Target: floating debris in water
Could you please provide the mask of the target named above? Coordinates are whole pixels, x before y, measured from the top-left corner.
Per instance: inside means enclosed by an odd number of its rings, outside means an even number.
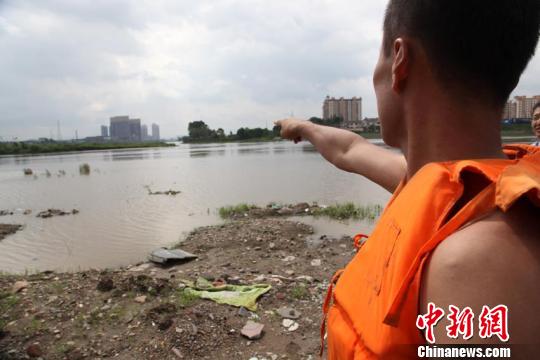
[[[37,214],[36,217],[41,218],[49,218],[55,216],[59,216],[74,215],[79,213],[79,210],[75,209],[72,210],[67,212],[62,210],[56,209],[47,209],[49,210],[42,211]]]
[[[147,190],[149,195],[166,195],[175,196],[181,193],[181,191],[175,190],[170,189],[165,191],[152,191],[149,186],[145,186],[145,187]]]
[[[1,240],[7,236],[16,232],[22,228],[22,225],[14,224],[0,224],[0,240]]]

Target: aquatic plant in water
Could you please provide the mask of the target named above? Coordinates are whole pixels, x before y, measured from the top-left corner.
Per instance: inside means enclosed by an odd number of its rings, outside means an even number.
[[[86,163],[79,165],[79,171],[81,175],[89,175],[91,170],[90,169],[90,165]]]

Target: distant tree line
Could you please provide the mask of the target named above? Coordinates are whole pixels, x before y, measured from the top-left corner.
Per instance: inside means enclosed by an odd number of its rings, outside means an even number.
[[[327,126],[336,127],[340,127],[344,120],[342,117],[338,116],[334,116],[329,119],[323,119],[316,117],[312,117],[308,120],[316,124]]]
[[[38,142],[0,142],[0,155],[23,154],[49,153],[60,152],[96,150],[131,148],[140,148],[153,147],[174,146],[164,142],[130,143],[99,143],[77,142],[57,142],[53,140],[45,140]]]
[[[195,121],[188,124],[188,136],[182,137],[181,139],[184,143],[203,142],[209,142],[253,140],[271,140],[279,136],[280,132],[280,128],[275,125],[272,130],[262,128],[251,128],[243,127],[237,130],[236,133],[229,132],[229,134],[225,134],[224,130],[221,127],[216,130],[212,129],[203,121]]]

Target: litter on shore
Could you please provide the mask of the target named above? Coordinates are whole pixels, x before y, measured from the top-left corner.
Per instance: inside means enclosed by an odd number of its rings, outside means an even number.
[[[182,280],[187,287],[184,290],[187,294],[196,297],[211,300],[221,304],[226,304],[238,307],[243,307],[251,311],[256,311],[257,307],[257,299],[270,290],[272,286],[268,284],[242,285],[235,285],[227,284],[215,286],[207,280],[201,277],[194,283],[188,280]]]
[[[164,264],[176,262],[186,262],[197,258],[197,256],[191,253],[178,249],[170,250],[165,248],[161,248],[152,252],[149,256],[149,260],[155,263]]]

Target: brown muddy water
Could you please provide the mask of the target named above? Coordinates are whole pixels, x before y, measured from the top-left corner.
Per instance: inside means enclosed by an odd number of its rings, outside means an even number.
[[[359,176],[340,171],[327,162],[309,145],[296,145],[286,142],[268,143],[239,143],[194,145],[182,144],[172,148],[131,149],[25,156],[0,157],[0,210],[15,211],[14,215],[0,216],[0,223],[24,224],[23,230],[0,241],[0,271],[21,273],[48,270],[72,271],[81,269],[115,267],[143,261],[153,249],[176,243],[195,227],[220,223],[217,211],[219,207],[243,202],[264,205],[270,202],[290,203],[315,201],[322,204],[350,201],[360,204],[385,204],[391,195],[380,187]],[[374,224],[356,221],[346,223],[305,217],[305,222],[314,226],[316,233],[334,236],[370,231]],[[51,208],[66,210],[79,209],[79,214],[42,219],[36,217],[37,212]],[[153,191],[180,190],[178,196],[148,195],[147,186]],[[79,175],[79,166],[84,163],[90,164],[91,175]],[[24,176],[23,168],[31,168],[37,176]],[[22,213],[27,209],[33,210],[29,216]]]

